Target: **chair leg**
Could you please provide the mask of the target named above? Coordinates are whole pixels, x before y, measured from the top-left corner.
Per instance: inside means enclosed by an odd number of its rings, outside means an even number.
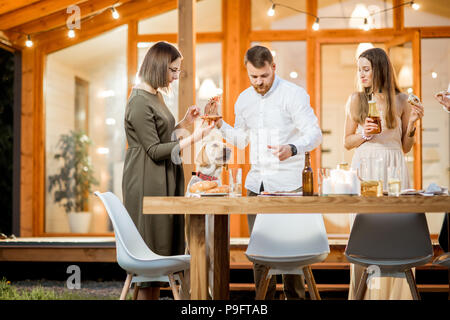
[[[315,282],[315,280],[310,266],[307,266],[303,268],[303,272],[308,286],[308,290],[310,294],[312,300],[321,300],[321,298]]]
[[[125,300],[130,287],[131,281],[133,277],[133,275],[131,274],[127,274],[127,278],[126,279],[121,293],[120,300]]]
[[[265,268],[260,281],[259,286],[256,291],[256,296],[255,300],[264,300],[266,295],[269,283],[272,277],[268,278],[267,277],[270,268],[265,266]]]
[[[368,273],[367,268],[365,268],[364,272],[360,280],[355,297],[355,300],[363,300],[365,293],[367,289],[367,285]]]
[[[189,270],[185,270],[183,275],[183,272],[179,272],[178,274],[180,278],[180,299],[185,300],[189,300],[190,298],[190,293],[189,287],[190,275]]]
[[[421,300],[421,298],[418,290],[416,284],[414,276],[411,269],[410,269],[406,271],[405,272],[406,278],[408,283],[414,300]]]
[[[133,300],[137,300],[138,293],[139,291],[139,285],[136,281],[133,292]]]
[[[172,290],[174,298],[174,300],[180,300],[180,297],[173,274],[169,274],[168,276],[169,278],[170,286]]]

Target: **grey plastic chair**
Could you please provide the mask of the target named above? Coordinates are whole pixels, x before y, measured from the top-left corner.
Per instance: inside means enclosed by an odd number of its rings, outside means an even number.
[[[254,263],[264,265],[266,268],[262,283],[256,293],[256,299],[261,300],[265,298],[269,282],[272,275],[281,274],[303,274],[307,283],[309,292],[312,299],[320,300],[320,295],[315,282],[310,266],[311,264],[320,262],[326,259],[330,251],[322,214],[257,214],[246,253],[247,258]]]
[[[450,213],[446,212],[444,216],[444,220],[442,226],[441,231],[439,235],[439,244],[441,248],[445,251],[448,251],[449,244],[448,225],[449,225]],[[444,267],[450,268],[450,252],[445,252],[436,258],[433,262],[434,265],[438,265]],[[448,296],[450,300],[450,269],[449,271],[448,278],[448,283],[449,285]]]
[[[359,282],[356,294],[356,299],[362,299],[367,289],[367,280],[371,266],[378,266],[380,273],[373,276],[406,278],[408,282],[412,295],[415,300],[420,300],[420,295],[417,288],[413,274],[411,269],[428,263],[433,258],[433,251],[426,218],[424,213],[396,213],[394,214],[358,214],[355,219],[345,252],[345,256],[349,262],[366,267],[363,275]]]
[[[97,191],[95,195],[101,199],[113,224],[116,241],[117,262],[127,273],[127,277],[119,300],[124,300],[132,283],[136,283],[133,298],[136,299],[139,288],[138,283],[152,281],[169,282],[175,299],[187,299],[189,290],[185,277],[189,277],[190,261],[190,255],[161,256],[151,251],[144,241],[131,218],[122,203],[113,193],[109,192],[101,193]],[[175,280],[179,280],[181,287],[181,294],[177,289]]]
[[[445,267],[450,268],[450,252],[447,252],[437,257],[433,262],[433,264],[438,265]]]

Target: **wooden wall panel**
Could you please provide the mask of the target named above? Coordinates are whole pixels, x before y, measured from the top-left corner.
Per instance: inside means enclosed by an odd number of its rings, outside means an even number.
[[[35,48],[22,51],[22,88],[21,127],[21,153],[20,184],[21,188],[20,199],[20,237],[33,236],[33,214],[34,216],[33,203],[34,196],[33,189],[33,118],[34,112],[33,108],[34,104],[34,84],[35,62]]]
[[[224,39],[223,54],[224,58],[223,71],[224,76],[223,113],[224,120],[231,125],[234,125],[234,105],[240,93],[249,86],[249,82],[246,69],[243,63],[245,53],[250,46],[250,25],[251,21],[250,10],[251,4],[250,0],[229,0],[223,2],[223,23]],[[230,237],[248,237],[248,228],[246,215],[234,215],[230,217]],[[243,179],[243,185],[246,183],[244,178],[248,173],[250,169],[248,147],[245,151],[245,164],[239,164],[238,160],[242,155],[243,151],[233,147],[233,167],[242,167]],[[228,181],[228,177],[224,176],[224,181]],[[246,192],[243,188],[244,196]]]
[[[25,7],[12,11],[6,13],[0,16],[0,30],[6,30],[14,27],[53,13],[59,11],[64,10],[71,5],[79,4],[87,0],[80,0],[76,1],[72,0],[60,0],[56,1],[52,0],[43,0]]]
[[[413,68],[414,72],[413,79],[413,89],[416,95],[422,100],[422,91],[421,74],[422,70],[421,65],[421,41],[420,32],[416,31],[413,36],[412,42],[413,54],[412,53],[413,61]],[[414,161],[414,189],[422,189],[422,119],[419,119],[416,123],[416,130],[415,143],[413,147]]]
[[[127,51],[127,75],[128,73],[127,80],[127,91],[129,95],[134,84],[136,74],[138,70],[138,59],[137,42],[138,24],[138,20],[131,20],[128,24],[128,28]]]
[[[195,18],[196,14],[196,9],[195,0],[179,0],[178,5],[178,46],[183,56],[182,64],[181,66],[182,72],[180,73],[178,99],[178,119],[181,120],[185,115],[189,107],[196,104],[195,91],[195,72],[196,66],[195,62],[196,32]],[[192,148],[185,149],[182,155],[185,181],[185,187],[186,189],[191,177],[191,172],[195,171],[193,145]]]

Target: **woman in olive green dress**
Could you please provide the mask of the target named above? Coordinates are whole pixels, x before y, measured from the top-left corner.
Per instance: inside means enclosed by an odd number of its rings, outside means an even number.
[[[184,177],[179,155],[182,149],[189,147],[206,135],[212,130],[215,124],[195,130],[193,134],[186,137],[177,136],[176,132],[187,132],[187,129],[199,115],[199,109],[195,105],[189,108],[184,118],[180,123],[176,124],[173,116],[167,107],[159,90],[166,90],[172,81],[178,79],[182,57],[179,51],[169,43],[159,42],[149,49],[140,68],[139,75],[141,83],[133,88],[127,103],[124,123],[128,145],[124,166],[122,187],[124,204],[144,240],[151,250],[160,255],[173,255],[184,254],[185,245],[184,232],[184,215],[143,215],[142,210],[142,201],[144,196],[184,196]],[[159,299],[159,283],[153,284],[149,283],[142,286],[139,292],[138,299]]]

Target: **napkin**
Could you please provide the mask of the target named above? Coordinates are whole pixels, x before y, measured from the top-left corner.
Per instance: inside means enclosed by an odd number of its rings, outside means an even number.
[[[443,194],[447,195],[448,193],[448,188],[442,187],[433,182],[426,188],[425,192],[421,193],[424,195],[443,195]]]

